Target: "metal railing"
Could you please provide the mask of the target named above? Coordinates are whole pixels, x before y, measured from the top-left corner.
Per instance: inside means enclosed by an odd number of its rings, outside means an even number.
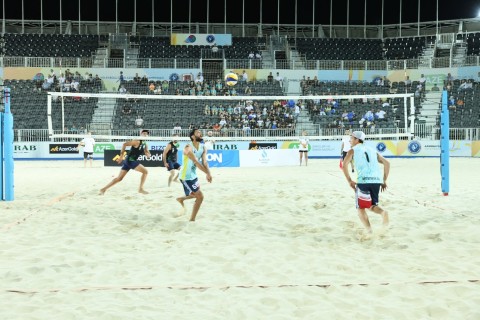
[[[239,128],[214,132],[214,136],[219,138],[224,137],[232,138],[241,137],[269,138],[276,137],[282,138],[289,137],[293,139],[298,136],[301,129],[284,128],[274,129],[254,129],[248,130]],[[54,141],[50,136],[47,129],[14,129],[14,142],[39,142]],[[450,140],[480,141],[480,128],[450,128]],[[423,140],[440,140],[440,128],[437,126],[418,124],[415,127],[414,139]],[[345,129],[335,128],[321,128],[319,125],[313,132],[309,130],[309,136],[332,136],[332,140],[338,140],[340,136],[344,135]],[[171,137],[174,133],[182,137],[187,137],[190,130],[186,129],[175,130],[173,129],[150,129],[150,136],[157,137]],[[383,128],[379,129],[365,129],[366,135],[373,134],[378,135],[405,134],[405,129],[401,128]],[[139,129],[130,129],[128,130],[110,130],[110,136],[138,136]],[[57,130],[54,134],[83,134],[86,132],[74,131],[63,131]],[[78,138],[56,138],[55,141],[80,141]],[[387,137],[391,140],[406,139],[405,137]],[[205,136],[208,131],[214,131],[209,129],[202,129]],[[114,141],[114,139],[104,139],[98,141]]]
[[[459,67],[470,66],[480,66],[480,56],[467,56],[463,61],[452,61],[451,57],[430,58],[426,64],[424,58],[400,60],[306,60],[301,63],[296,63],[295,59],[282,60],[264,61],[257,59],[224,59],[224,69],[269,69],[312,70],[393,70],[437,68]],[[62,67],[65,68],[79,68],[92,67],[95,57],[80,57],[76,58],[68,57],[63,58],[59,57],[0,57],[0,67],[31,67],[54,68]],[[135,59],[136,64],[129,63],[132,59],[123,58],[125,59],[104,58],[101,64],[104,68],[193,68],[201,68],[201,59],[178,58],[146,59]],[[96,61],[98,67],[98,58]]]

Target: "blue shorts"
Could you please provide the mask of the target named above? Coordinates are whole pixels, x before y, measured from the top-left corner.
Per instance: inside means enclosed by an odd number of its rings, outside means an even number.
[[[185,195],[188,196],[193,192],[196,192],[200,190],[200,185],[198,181],[198,178],[196,178],[192,180],[180,180],[184,188]]]
[[[168,167],[168,169],[166,170],[170,171],[174,169],[177,170],[180,168],[180,164],[176,162],[171,161],[167,161]]]
[[[122,162],[122,166],[121,170],[124,170],[129,171],[130,169],[134,170],[139,164],[140,166],[140,162],[136,161],[129,161],[125,160]]]
[[[379,195],[381,184],[377,183],[373,184],[365,184],[359,183],[361,184],[357,184],[357,188],[361,190],[361,191],[365,193],[369,193],[371,198],[372,206],[377,206],[379,201]],[[358,208],[358,196],[356,192],[356,196],[355,200],[357,208]]]

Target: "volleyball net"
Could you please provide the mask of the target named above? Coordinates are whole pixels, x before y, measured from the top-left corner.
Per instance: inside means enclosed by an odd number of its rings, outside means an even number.
[[[218,140],[252,140],[261,141],[276,140],[281,141],[300,136],[304,131],[311,140],[340,140],[347,129],[364,131],[369,139],[411,139],[414,134],[415,102],[414,93],[396,94],[280,96],[201,96],[141,94],[94,93],[49,92],[48,97],[47,119],[50,138],[56,141],[64,139],[82,139],[87,131],[91,131],[94,138],[99,141],[114,141],[140,139],[140,130],[149,129],[149,140],[170,140],[173,134],[179,134],[178,140],[189,140],[188,132],[193,128],[201,129],[205,135],[213,135]]]

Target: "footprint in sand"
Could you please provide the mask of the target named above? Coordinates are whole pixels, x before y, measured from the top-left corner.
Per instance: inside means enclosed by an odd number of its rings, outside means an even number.
[[[315,203],[313,207],[316,209],[321,209],[326,208],[326,204],[322,203]]]

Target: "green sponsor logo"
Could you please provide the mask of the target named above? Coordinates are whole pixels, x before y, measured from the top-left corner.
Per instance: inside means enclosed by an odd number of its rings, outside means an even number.
[[[112,144],[105,144],[101,143],[99,144],[95,144],[94,151],[94,153],[102,153],[106,150],[115,150],[115,146]]]
[[[300,143],[298,142],[293,142],[288,145],[288,149],[299,149],[300,147]],[[311,149],[311,145],[309,143],[308,145],[308,151],[312,150]]]

